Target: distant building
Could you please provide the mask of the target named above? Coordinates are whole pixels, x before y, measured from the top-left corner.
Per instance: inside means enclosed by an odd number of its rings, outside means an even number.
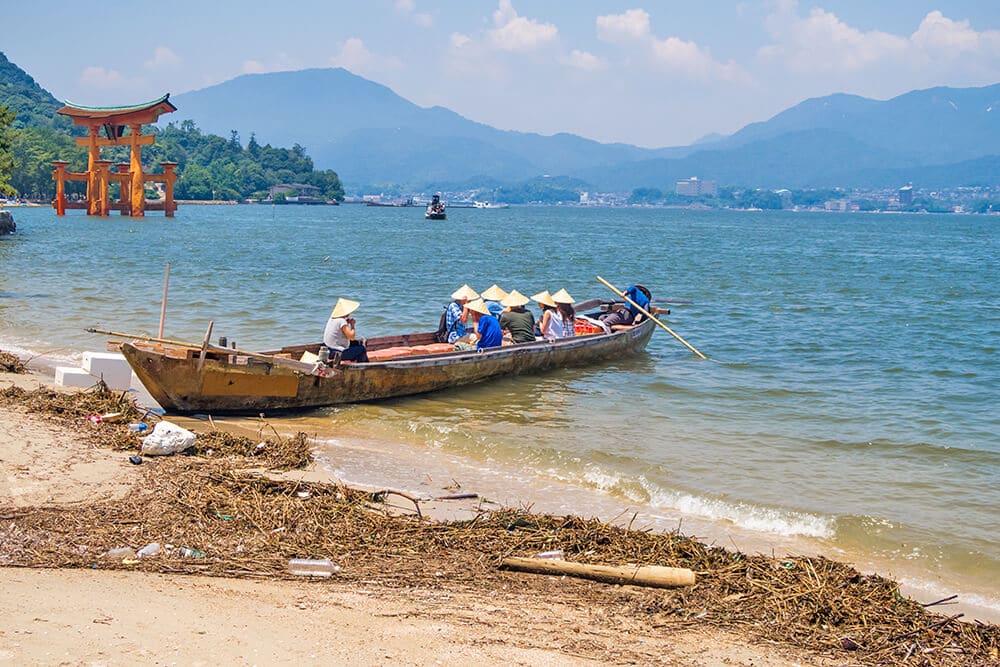
[[[287,184],[278,184],[269,188],[269,193],[272,199],[278,194],[292,195],[313,196],[319,196],[320,192],[320,188],[308,184],[292,183]]]
[[[303,204],[324,203],[320,188],[311,185],[298,183],[291,183],[287,184],[278,184],[269,188],[269,200],[274,201],[278,199],[277,195],[283,195],[286,203],[294,204],[296,203]]]
[[[782,209],[789,209],[793,207],[792,200],[792,193],[787,189],[780,189],[773,192],[780,198],[781,204]]]
[[[913,187],[911,183],[898,189],[898,199],[901,206],[911,206],[913,202]]]
[[[717,195],[718,188],[716,180],[702,180],[697,177],[690,177],[692,178],[677,181],[675,188],[676,194],[686,196],[695,196],[706,195],[713,196]]]
[[[860,208],[859,204],[850,201],[846,199],[840,200],[829,200],[825,202],[824,207],[826,211],[847,212],[858,212]]]

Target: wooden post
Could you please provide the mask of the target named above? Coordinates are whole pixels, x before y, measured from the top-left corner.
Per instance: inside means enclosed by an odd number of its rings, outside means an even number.
[[[695,575],[691,569],[659,566],[640,566],[636,565],[620,566],[592,565],[565,561],[534,558],[509,557],[503,559],[502,564],[504,568],[541,574],[566,575],[596,580],[608,583],[636,585],[667,588],[695,585]]]
[[[160,163],[164,171],[164,180],[165,184],[164,199],[164,205],[165,217],[174,217],[174,212],[176,208],[173,197],[174,193],[174,184],[177,178],[175,171],[178,163],[174,162],[165,161]]]
[[[128,163],[117,163],[118,176],[117,180],[120,187],[119,199],[120,209],[121,216],[129,215],[131,204],[130,195],[131,177]]]
[[[143,217],[145,208],[144,176],[142,171],[141,154],[141,145],[138,140],[141,135],[141,124],[129,124],[130,142],[131,147],[130,151],[131,195],[131,217]]]
[[[162,339],[164,328],[168,290],[170,269],[169,261],[166,265],[160,316],[158,331],[158,337]]]
[[[53,178],[56,182],[56,196],[54,202],[54,206],[56,210],[57,216],[64,216],[66,204],[65,189],[66,168],[69,163],[64,161],[55,161],[52,163],[54,168]]]
[[[96,164],[100,159],[100,149],[98,143],[99,126],[90,124],[88,136],[88,160],[86,197],[87,209],[88,215],[99,215],[99,183]]]
[[[95,164],[97,172],[99,189],[99,197],[97,209],[97,214],[101,216],[108,216],[110,211],[109,204],[110,166],[113,163],[109,160],[98,160]]]

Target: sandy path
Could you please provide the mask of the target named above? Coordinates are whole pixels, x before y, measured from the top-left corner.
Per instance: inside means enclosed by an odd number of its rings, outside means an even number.
[[[504,594],[484,597],[476,593],[420,589],[360,589],[331,582],[254,581],[107,571],[0,569],[4,612],[0,627],[0,664],[144,664],[451,665],[456,664],[511,665],[630,664],[785,666],[819,664],[812,659],[767,645],[746,646],[739,636],[708,629],[642,631],[638,622],[625,628],[602,622],[603,611],[527,600]]]

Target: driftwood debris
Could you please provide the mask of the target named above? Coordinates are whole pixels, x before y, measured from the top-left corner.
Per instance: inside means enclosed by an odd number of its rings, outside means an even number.
[[[640,566],[636,565],[622,566],[595,565],[557,560],[536,558],[508,557],[500,563],[503,568],[540,574],[564,575],[591,579],[607,583],[636,585],[652,587],[669,588],[695,585],[695,574],[691,569],[660,566]]]

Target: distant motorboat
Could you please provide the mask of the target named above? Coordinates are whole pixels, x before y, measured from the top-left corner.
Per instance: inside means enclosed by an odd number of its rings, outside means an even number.
[[[440,195],[437,194],[433,195],[431,204],[427,207],[424,218],[430,220],[445,220],[446,218],[445,206],[440,199]]]
[[[509,205],[504,203],[487,202],[479,201],[473,201],[473,208],[480,209],[504,209],[509,208]]]

